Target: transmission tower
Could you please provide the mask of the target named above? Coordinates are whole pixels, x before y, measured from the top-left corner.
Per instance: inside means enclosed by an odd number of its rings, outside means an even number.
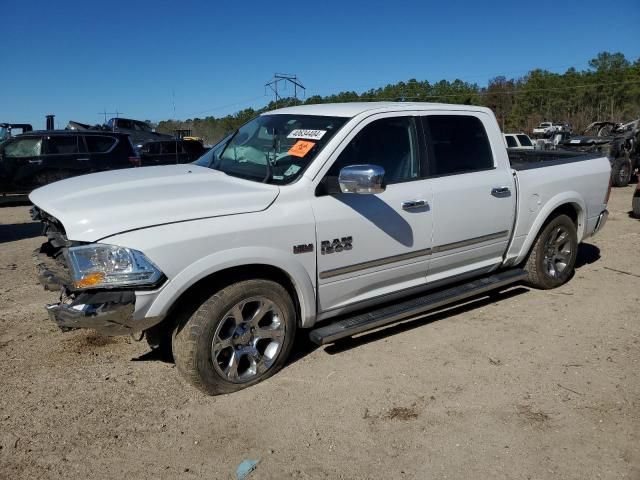
[[[278,107],[278,102],[281,98],[279,93],[281,84],[284,83],[284,88],[285,90],[288,84],[293,84],[295,104],[298,104],[298,89],[301,89],[304,95],[307,91],[296,75],[280,73],[275,73],[273,79],[265,84],[265,93],[267,88],[267,87],[274,93],[276,108]]]

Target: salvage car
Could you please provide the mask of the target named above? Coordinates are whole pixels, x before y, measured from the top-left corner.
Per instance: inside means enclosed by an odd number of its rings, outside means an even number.
[[[127,135],[109,132],[53,130],[55,131],[34,131],[13,137],[0,145],[0,193],[22,194],[31,192],[35,188],[63,179],[88,173],[120,168],[133,167],[131,161],[134,157],[134,151]]]
[[[639,119],[625,124],[618,124],[611,122],[595,122],[591,124],[583,131],[582,135],[572,136],[562,142],[562,148],[587,152],[597,152],[610,158],[612,169],[612,182],[615,187],[625,187],[630,181],[635,171],[640,168],[640,131],[638,127]]]
[[[284,366],[299,328],[308,329],[311,340],[322,345],[378,328],[456,302],[522,282],[540,289],[558,288],[572,277],[579,243],[599,231],[607,220],[610,167],[607,157],[573,152],[507,151],[496,119],[490,109],[473,106],[386,102],[295,106],[265,113],[243,125],[194,164],[124,170],[89,175],[49,185],[32,192],[33,218],[44,222],[47,241],[36,254],[39,281],[47,288],[61,292],[61,301],[46,306],[51,319],[63,329],[90,328],[106,335],[144,334],[152,348],[171,347],[178,370],[191,384],[209,394],[230,393],[265,380]]]
[[[4,123],[0,123],[0,143],[1,143],[16,135],[17,134],[29,132],[33,130],[32,124],[18,124]],[[20,130],[20,132],[16,133],[15,130]]]

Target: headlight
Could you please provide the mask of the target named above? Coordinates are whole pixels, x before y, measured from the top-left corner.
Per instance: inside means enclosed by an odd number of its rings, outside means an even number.
[[[148,259],[141,252],[124,247],[102,244],[93,244],[69,248],[68,253],[74,286],[78,289],[153,286],[163,277],[163,273]]]

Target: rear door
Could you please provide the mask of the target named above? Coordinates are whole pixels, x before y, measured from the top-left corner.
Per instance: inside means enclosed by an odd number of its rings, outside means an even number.
[[[429,283],[453,280],[469,274],[482,273],[499,265],[506,250],[514,220],[516,199],[513,179],[510,168],[498,168],[493,149],[504,148],[503,142],[492,145],[487,134],[487,128],[493,119],[482,113],[464,113],[446,114],[429,114],[421,117],[428,155],[430,185],[433,192],[432,216],[433,220],[433,251],[429,265],[427,279]]]
[[[91,165],[92,171],[101,171],[130,166],[128,157],[118,154],[118,143],[120,140],[113,136],[105,135],[86,135],[85,140]]]

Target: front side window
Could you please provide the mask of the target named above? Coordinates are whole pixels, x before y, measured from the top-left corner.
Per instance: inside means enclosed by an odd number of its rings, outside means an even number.
[[[371,164],[383,167],[385,171],[385,183],[390,184],[417,179],[421,177],[416,128],[412,117],[394,117],[377,120],[364,127],[345,148],[328,171],[327,176],[330,182],[339,176],[340,170],[346,166],[353,165]]]
[[[532,142],[531,141],[527,135],[517,135],[517,137],[519,141],[521,146],[526,147],[532,146]]]
[[[32,157],[41,155],[42,139],[41,137],[33,137],[29,138],[24,138],[7,143],[4,150],[5,157]]]
[[[514,148],[518,147],[518,145],[514,136],[510,135],[506,135],[505,137],[508,149],[509,148]]]
[[[79,152],[78,140],[80,137],[76,135],[72,136],[60,135],[58,136],[52,136],[46,137],[46,150],[48,154],[74,154]]]
[[[217,145],[211,153],[213,157],[209,167],[227,174],[255,181],[282,185],[290,183],[297,179],[332,137],[346,122],[348,118],[288,114],[261,115],[238,129],[219,150]],[[197,163],[203,165],[205,161],[203,156]]]
[[[423,127],[429,150],[429,165],[430,175],[436,176],[463,173],[494,168],[494,162],[488,138],[482,122],[474,116],[460,115],[433,115],[423,117]]]

